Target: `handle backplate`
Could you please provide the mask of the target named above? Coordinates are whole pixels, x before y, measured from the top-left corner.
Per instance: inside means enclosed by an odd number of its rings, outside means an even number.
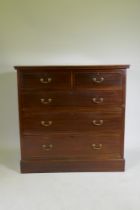
[[[100,99],[96,98],[92,98],[93,103],[100,104],[104,102],[104,98],[98,98]]]
[[[52,125],[52,121],[47,121],[49,122],[43,121],[41,121],[41,125],[45,127],[48,127]]]
[[[42,104],[46,105],[51,103],[52,101],[51,97],[50,99],[49,97],[46,101],[44,98],[41,98],[40,101]]]
[[[104,121],[102,120],[96,121],[98,120],[94,120],[92,121],[93,125],[98,126],[99,126],[103,125]]]
[[[52,78],[40,78],[40,82],[43,84],[47,84],[52,82]]]
[[[42,147],[42,149],[46,151],[50,151],[53,147],[53,145],[51,144],[45,145],[47,144],[43,144]]]
[[[93,79],[92,77],[92,81],[95,83],[102,83],[104,81],[104,77],[100,77],[98,80],[95,76]]]
[[[102,144],[96,145],[98,144],[92,144],[92,148],[95,150],[101,150],[102,148]]]

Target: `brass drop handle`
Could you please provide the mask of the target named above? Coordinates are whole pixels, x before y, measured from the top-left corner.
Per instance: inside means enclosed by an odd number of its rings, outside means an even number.
[[[46,151],[50,151],[53,147],[53,145],[51,144],[48,145],[44,144],[42,145],[42,149]]]
[[[92,78],[92,81],[96,83],[102,83],[104,81],[104,77],[102,77],[98,79],[96,78]]]
[[[41,125],[45,127],[48,127],[52,125],[52,121],[44,122],[46,121],[41,121]]]
[[[99,120],[97,123],[97,120],[94,120],[92,121],[93,125],[98,126],[104,125],[103,124],[104,121],[103,120]]]
[[[40,78],[40,82],[44,84],[47,84],[52,82],[52,78]]]
[[[97,144],[92,144],[92,148],[95,150],[101,150],[102,148],[102,144],[96,145]]]
[[[41,103],[47,105],[45,104],[49,104],[53,101],[51,100],[53,99],[49,98],[46,100],[43,98],[41,99],[40,100]]]
[[[105,98],[98,98],[100,99],[94,98],[93,97],[92,101],[97,104],[99,104],[103,103],[104,99]]]

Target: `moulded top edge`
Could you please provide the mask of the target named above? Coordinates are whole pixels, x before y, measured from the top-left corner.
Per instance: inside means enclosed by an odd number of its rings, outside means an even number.
[[[53,68],[51,69],[56,68],[63,68],[68,69],[72,68],[77,69],[126,69],[130,67],[131,66],[127,64],[123,65],[118,65],[118,64],[116,65],[47,65],[43,66],[45,65],[40,66],[42,65],[38,66],[40,65],[32,66],[33,65],[26,66],[22,65],[24,66],[15,66],[13,67],[17,70],[35,69],[42,68],[40,69],[49,68],[49,69]]]

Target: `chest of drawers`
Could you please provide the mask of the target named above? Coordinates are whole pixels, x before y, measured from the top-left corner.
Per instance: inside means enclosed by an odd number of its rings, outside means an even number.
[[[123,171],[125,163],[124,158],[124,136],[125,114],[125,100],[126,78],[126,69],[130,66],[126,65],[113,65],[105,66],[100,66],[16,66],[18,82],[19,114],[20,124],[21,163],[21,173],[40,172],[52,172],[109,171]]]

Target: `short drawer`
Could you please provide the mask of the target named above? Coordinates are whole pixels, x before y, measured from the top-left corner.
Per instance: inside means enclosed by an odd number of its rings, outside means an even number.
[[[60,72],[50,71],[37,71],[36,69],[36,71],[29,73],[31,72],[22,72],[21,75],[21,88],[26,89],[39,89],[48,90],[61,89],[65,89],[70,88],[71,84],[71,81],[70,72],[64,72],[58,71]]]
[[[122,88],[122,75],[121,73],[111,72],[102,72],[98,73],[94,72],[76,72],[75,75],[75,84],[76,88],[93,88],[102,89],[107,88],[105,89],[110,89],[114,88],[115,89]]]
[[[98,91],[93,90],[93,91],[84,92],[78,91],[73,92],[67,91],[57,91],[38,92],[34,93],[30,92],[22,92],[21,96],[22,100],[22,109],[25,110],[37,110],[44,111],[48,109],[48,108],[55,107],[75,106],[82,107],[100,107],[112,105],[117,106],[117,105],[121,105],[123,102],[122,91],[118,90],[114,91],[104,91],[96,90]]]
[[[90,112],[74,111],[76,112],[59,111],[59,112],[37,113],[39,114],[29,112],[24,114],[24,117],[22,121],[22,125],[23,133],[26,135],[31,135],[33,134],[38,135],[45,134],[51,132],[63,132],[72,131],[70,132],[77,131],[84,132],[91,131],[95,133],[99,133],[102,132],[103,134],[107,133],[111,133],[118,132],[121,130],[122,126],[122,113],[120,112],[113,113],[111,112],[100,112],[102,111],[94,112]]]
[[[46,159],[65,159],[69,158],[74,159],[83,159],[81,158],[88,159],[97,159],[116,158],[120,158],[121,154],[121,148],[120,137],[119,135],[105,136],[96,136],[92,134],[78,134],[74,133],[70,134],[69,133],[65,134],[60,133],[62,134],[51,134],[43,136],[25,136],[23,137],[22,148],[22,153],[23,159],[37,158]]]

